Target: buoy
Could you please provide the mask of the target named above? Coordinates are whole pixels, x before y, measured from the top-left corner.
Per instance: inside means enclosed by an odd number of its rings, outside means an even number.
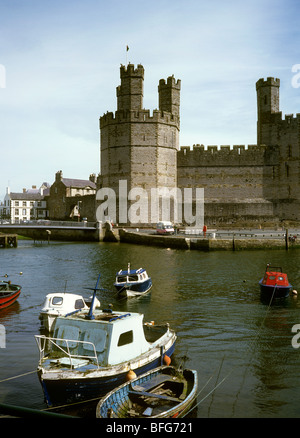
[[[129,370],[129,371],[126,376],[126,381],[129,381],[135,379],[137,376],[133,370]]]
[[[169,366],[171,362],[171,358],[169,356],[165,355],[164,356],[163,361],[165,365]]]

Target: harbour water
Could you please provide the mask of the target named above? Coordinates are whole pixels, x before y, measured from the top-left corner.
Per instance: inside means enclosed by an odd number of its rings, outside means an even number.
[[[66,243],[56,242],[37,244],[32,241],[19,241],[18,248],[0,250],[0,276],[8,274],[11,281],[22,285],[22,293],[14,305],[0,313],[0,326],[5,336],[5,343],[0,350],[0,403],[4,403],[40,409],[46,408],[41,387],[35,372],[39,357],[34,335],[40,333],[39,313],[47,293],[61,291],[74,292],[88,296],[90,292],[86,288],[94,286],[100,272],[101,276],[100,284],[105,290],[98,297],[104,307],[111,303],[115,309],[144,313],[144,321],[167,322],[176,330],[178,337],[173,363],[181,363],[198,371],[199,384],[196,414],[197,418],[257,418],[300,417],[300,351],[292,346],[293,326],[300,323],[300,276],[299,272],[300,250],[246,251],[218,251],[210,252],[177,250],[116,243]],[[145,267],[154,282],[151,292],[143,298],[119,301],[113,288],[115,273],[122,268],[126,268],[129,261],[132,268]],[[261,300],[258,284],[268,262],[275,266],[282,266],[294,288],[299,290],[299,294],[270,304]]]

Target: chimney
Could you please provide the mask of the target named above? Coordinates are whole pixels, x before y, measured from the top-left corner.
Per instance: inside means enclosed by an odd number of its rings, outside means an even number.
[[[62,176],[62,172],[61,170],[57,172],[56,175],[56,180],[55,178],[56,182],[62,181],[63,175]]]

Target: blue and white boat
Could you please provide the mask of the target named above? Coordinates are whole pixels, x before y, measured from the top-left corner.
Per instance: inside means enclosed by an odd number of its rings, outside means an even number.
[[[198,380],[197,371],[188,369],[179,370],[171,366],[161,366],[123,384],[109,393],[100,400],[96,408],[96,418],[181,418],[187,415],[191,411],[197,395]]]
[[[128,264],[128,270],[120,270],[116,275],[116,279],[114,285],[118,292],[118,296],[123,297],[133,297],[140,296],[147,293],[151,289],[152,285],[152,279],[148,275],[145,269],[141,268],[137,269],[130,269],[130,264]]]
[[[35,335],[40,354],[37,371],[48,406],[59,406],[83,400],[98,399],[116,387],[124,383],[132,371],[138,376],[169,361],[175,347],[176,335],[174,331],[170,329],[168,324],[160,325],[143,323],[143,314],[120,312],[110,309],[106,310],[94,309],[93,302],[90,309],[73,312],[67,316],[57,317],[55,323],[53,337],[47,337],[43,335]]]

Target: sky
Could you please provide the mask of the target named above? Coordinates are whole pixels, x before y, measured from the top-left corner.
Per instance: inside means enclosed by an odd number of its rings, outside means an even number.
[[[180,146],[207,145],[243,145],[256,144],[257,105],[255,84],[260,78],[275,77],[280,79],[280,109],[284,115],[300,113],[300,3],[296,0],[252,0],[248,2],[236,0],[228,2],[221,0],[154,0],[150,1],[134,0],[108,2],[103,0],[0,0],[0,145],[1,149],[0,202],[4,199],[7,187],[13,192],[22,192],[23,188],[40,187],[43,182],[54,183],[56,171],[61,170],[65,178],[88,179],[90,174],[100,172],[100,143],[99,116],[117,109],[116,87],[120,84],[120,64],[142,64],[145,70],[143,106],[151,111],[158,108],[158,82],[172,75],[181,81]]]

